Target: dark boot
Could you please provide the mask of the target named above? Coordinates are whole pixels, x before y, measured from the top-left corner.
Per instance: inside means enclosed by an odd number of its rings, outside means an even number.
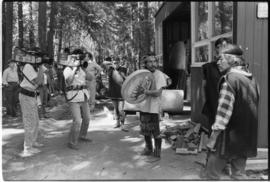
[[[154,151],[153,156],[156,157],[160,158],[161,152],[161,147],[162,139],[160,138],[155,138],[155,147]]]
[[[145,136],[145,140],[146,146],[144,150],[141,154],[142,155],[151,155],[153,150],[152,141],[151,137],[149,136]]]

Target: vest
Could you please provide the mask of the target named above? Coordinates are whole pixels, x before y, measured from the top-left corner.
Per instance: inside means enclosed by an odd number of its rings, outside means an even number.
[[[223,151],[226,156],[238,156],[255,157],[257,154],[257,144],[258,122],[258,115],[259,93],[258,86],[253,76],[249,77],[242,74],[233,72],[230,72],[223,76],[220,81],[219,88],[220,88],[222,82],[226,81],[233,90],[235,95],[235,101],[233,110],[232,115],[228,124],[222,136],[223,138]]]

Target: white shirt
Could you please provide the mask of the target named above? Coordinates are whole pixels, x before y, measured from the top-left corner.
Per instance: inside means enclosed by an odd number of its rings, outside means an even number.
[[[141,108],[140,106],[142,112],[153,113],[159,113],[161,108],[160,109],[161,94],[159,97],[147,96],[144,102],[140,104]],[[162,72],[156,69],[154,73],[152,73],[154,77],[154,80],[156,88],[153,88],[157,90],[163,87],[167,86],[167,80],[169,77],[165,74]]]
[[[38,73],[36,72],[31,64],[27,64],[23,67],[23,71],[22,71],[25,76],[31,81],[37,77],[38,75]],[[36,91],[34,90],[38,87],[37,86],[35,83],[34,85],[28,81],[24,76],[23,79],[20,85],[23,88],[27,89],[31,91]]]
[[[16,82],[18,83],[19,81],[18,76],[17,67],[14,67],[14,69],[12,69],[9,67],[5,69],[3,73],[3,78],[2,83],[4,84],[8,84],[8,82]]]
[[[67,92],[67,99],[69,99],[74,98],[68,102],[84,102],[84,96],[85,94],[88,100],[90,96],[86,88],[81,90],[72,90]],[[86,85],[86,74],[80,67],[76,74],[75,75],[73,80],[71,84],[69,85],[66,82],[66,86],[78,86]],[[65,80],[67,80],[67,78],[71,77],[73,73],[73,69],[76,69],[74,68],[66,67],[63,72]]]

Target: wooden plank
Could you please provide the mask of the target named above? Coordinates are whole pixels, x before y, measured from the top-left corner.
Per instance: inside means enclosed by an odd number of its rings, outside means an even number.
[[[237,2],[237,13],[238,11],[237,20],[237,44],[243,46],[241,47],[245,47],[246,45],[245,34],[246,36],[246,30],[245,23],[246,19],[245,2]]]
[[[201,152],[202,151],[203,141],[205,133],[203,132],[202,132],[200,137],[200,141],[198,149],[198,152]]]
[[[246,47],[249,49],[247,50],[244,49],[244,53],[246,57],[246,60],[249,62],[250,66],[251,72],[253,72],[254,66],[254,33],[253,35],[254,30],[255,14],[255,3],[253,2],[250,2],[246,3],[246,12],[247,10],[246,17],[247,15],[246,24],[246,38],[245,36],[246,42]]]
[[[262,43],[261,41],[262,46],[260,51],[261,55],[262,62],[261,69],[261,74],[262,74],[260,82],[261,93],[260,100],[259,120],[258,137],[258,146],[261,147],[268,147],[268,19],[264,20],[259,20],[262,21],[262,32],[260,33],[262,37]]]

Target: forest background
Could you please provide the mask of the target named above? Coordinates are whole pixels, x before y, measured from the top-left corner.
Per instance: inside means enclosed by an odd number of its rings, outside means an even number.
[[[158,9],[162,4],[162,2],[149,2],[145,1],[139,2],[132,1],[126,2],[107,2],[97,1],[67,2],[63,1],[59,2],[55,1],[11,1],[7,2],[5,1],[1,3],[2,15],[2,71],[7,65],[7,61],[13,57],[13,51],[15,47],[30,49],[36,47],[40,47],[42,51],[47,53],[55,62],[59,61],[60,54],[66,47],[72,50],[79,47],[91,52],[94,56],[97,63],[101,63],[104,58],[108,56],[121,58],[125,58],[127,67],[132,71],[139,69],[141,57],[150,52],[154,52],[154,16]]]

